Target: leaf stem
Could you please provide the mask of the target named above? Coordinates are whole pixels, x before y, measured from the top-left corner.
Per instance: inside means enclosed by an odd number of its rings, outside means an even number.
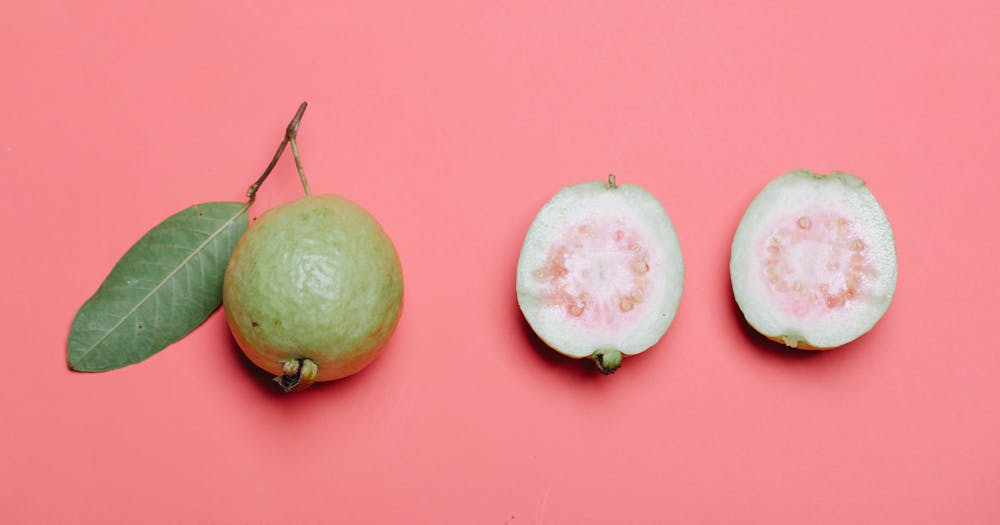
[[[289,140],[292,150],[295,162],[304,191],[307,196],[311,194],[310,188],[307,181],[301,161],[296,139],[292,136]]]
[[[303,101],[300,105],[297,111],[287,127],[283,138],[269,164],[263,173],[247,190],[246,195],[250,202],[254,201],[256,193],[262,184],[270,174],[289,142],[294,140],[302,117],[307,106],[307,102]],[[302,174],[302,169],[298,161],[298,157],[296,153],[296,163],[299,167],[300,177],[304,177]],[[293,141],[293,152],[297,149]],[[305,192],[309,194],[308,187]]]

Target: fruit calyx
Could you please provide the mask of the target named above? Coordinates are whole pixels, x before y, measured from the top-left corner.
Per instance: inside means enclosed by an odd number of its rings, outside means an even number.
[[[608,188],[611,189],[617,189],[618,187],[616,183],[616,178],[614,174],[609,174],[608,177]]]
[[[283,362],[283,375],[274,377],[274,381],[278,383],[286,393],[305,389],[314,383],[318,372],[318,365],[310,359],[306,358],[299,358]]]
[[[623,355],[619,350],[613,349],[598,349],[591,356],[597,367],[604,375],[608,375],[612,374],[621,366]]]

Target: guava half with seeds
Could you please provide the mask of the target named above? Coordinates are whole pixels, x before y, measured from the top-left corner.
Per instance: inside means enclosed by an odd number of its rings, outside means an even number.
[[[528,230],[518,259],[516,285],[517,299],[526,320],[541,340],[560,353],[573,358],[593,358],[598,368],[607,375],[620,366],[623,357],[643,352],[659,341],[673,321],[682,294],[684,269],[681,247],[672,223],[660,202],[649,192],[637,185],[618,185],[612,175],[607,182],[586,182],[563,188],[540,210]]]
[[[400,260],[391,240],[372,216],[358,204],[338,195],[310,195],[277,206],[262,214],[241,237],[229,261],[224,277],[223,300],[228,324],[241,349],[254,364],[276,376],[276,380],[287,390],[301,390],[314,382],[338,379],[359,372],[376,358],[395,329],[402,308],[403,286]]]
[[[767,337],[791,347],[818,350],[834,348],[854,340],[869,331],[888,309],[896,287],[897,261],[893,232],[884,211],[862,179],[842,172],[826,175],[800,170],[780,176],[768,183],[752,201],[739,224],[732,244],[730,272],[734,297],[748,324]]]

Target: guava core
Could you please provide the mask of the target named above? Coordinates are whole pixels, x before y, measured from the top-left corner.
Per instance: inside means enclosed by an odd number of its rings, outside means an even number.
[[[240,239],[231,257],[225,274],[223,300],[228,323],[239,346],[253,363],[276,376],[286,389],[299,389],[315,381],[333,380],[359,372],[375,358],[393,332],[401,313],[403,290],[401,264],[392,242],[373,217],[357,204],[337,195],[312,195],[277,206],[261,215]]]
[[[738,226],[732,245],[730,271],[734,297],[749,324],[763,335],[792,347],[807,349],[826,349],[841,346],[868,332],[887,310],[894,294],[897,276],[897,263],[893,233],[885,213],[861,178],[841,172],[824,175],[802,170],[783,175],[773,180],[754,198]]]
[[[574,358],[592,357],[603,372],[611,373],[619,366],[622,357],[643,352],[661,339],[674,318],[682,294],[684,269],[680,245],[671,221],[660,202],[650,193],[636,185],[617,185],[611,176],[608,183],[588,182],[563,188],[540,210],[527,232],[517,266],[516,290],[519,305],[527,321],[538,337],[558,352]]]

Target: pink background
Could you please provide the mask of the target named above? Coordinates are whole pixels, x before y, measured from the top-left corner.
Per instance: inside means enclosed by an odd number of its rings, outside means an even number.
[[[1000,352],[991,337],[998,323],[1000,144],[1000,2],[976,2],[286,2],[183,2],[7,2],[0,10],[0,142],[3,350],[0,518],[4,523],[185,523],[262,524],[295,522],[508,524],[579,523],[1000,523]],[[313,191],[342,193],[371,210],[394,238],[404,264],[407,304],[387,353],[360,375],[295,395],[279,395],[236,349],[219,311],[191,336],[141,364],[101,375],[67,371],[64,346],[73,315],[131,243],[165,216],[200,201],[237,200],[265,165],[299,101],[310,101],[299,136]],[[607,177],[643,185],[662,200],[679,232],[688,272],[678,317],[662,342],[608,378],[535,344],[514,301],[514,271],[521,240],[537,209],[563,185]],[[731,236],[750,198],[772,177],[796,168],[849,171],[866,179],[895,226],[901,274],[894,304],[875,330],[847,347],[826,353],[790,352],[746,332],[730,295],[727,265]],[[254,214],[302,194],[289,156],[261,192]]]

